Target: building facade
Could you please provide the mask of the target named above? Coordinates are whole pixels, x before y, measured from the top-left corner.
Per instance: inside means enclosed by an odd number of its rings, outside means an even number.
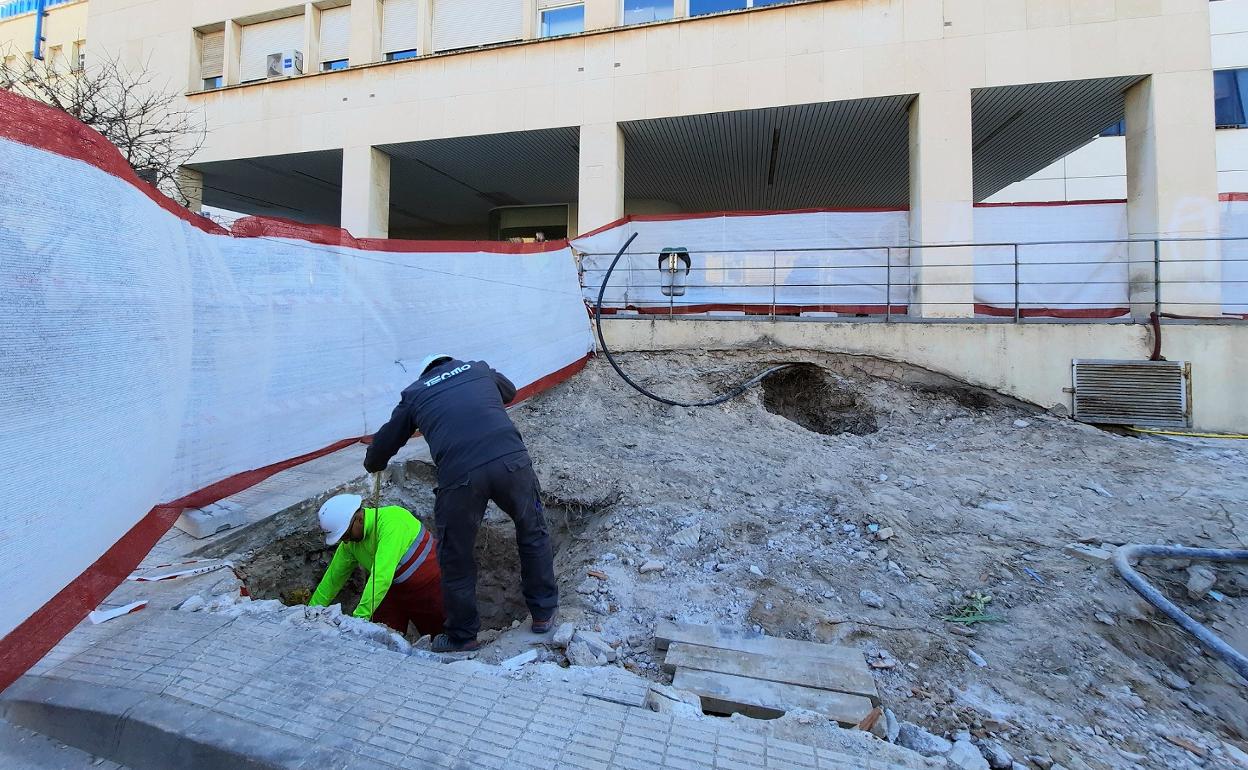
[[[1214,0],[1209,4],[1212,63],[1215,81],[1215,137],[1219,192],[1224,193],[1248,192],[1248,0]],[[1027,179],[1011,185],[989,198],[990,202],[1063,201],[1122,199],[1127,196],[1125,135],[1123,123],[1116,123],[1087,145],[1057,161]]]
[[[86,13],[92,54],[153,70],[202,114],[209,137],[188,168],[209,206],[347,228],[356,237],[483,239],[585,234],[628,213],[857,208],[907,208],[911,244],[974,242],[973,207],[1080,149],[1106,127],[1120,121],[1131,237],[1209,236],[1219,229],[1211,7],[1240,0],[827,0],[771,4],[756,0],[347,0],[92,0]],[[913,255],[922,279],[916,304],[965,316],[973,260],[947,247]]]
[[[36,52],[41,60],[59,70],[71,71],[81,69],[86,59],[86,33],[88,21],[88,0],[44,0],[45,14],[42,25],[38,25],[36,10],[39,5],[37,0],[8,0],[0,3],[0,58],[11,68],[36,59]],[[37,47],[36,37],[43,37]]]

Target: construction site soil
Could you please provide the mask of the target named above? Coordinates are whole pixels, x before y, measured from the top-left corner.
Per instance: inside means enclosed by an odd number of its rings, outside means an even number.
[[[637,394],[598,359],[572,380],[523,404],[511,413],[534,457],[555,538],[562,621],[597,630],[619,649],[615,665],[658,683],[670,682],[652,638],[661,619],[758,629],[772,635],[859,647],[868,657],[884,703],[899,719],[952,739],[967,732],[996,767],[1119,768],[1248,767],[1248,689],[1236,674],[1131,591],[1100,553],[1121,543],[1168,543],[1224,548],[1248,546],[1248,442],[1184,440],[1110,433],[911,367],[864,358],[787,350],[619,355],[629,374],[653,391],[681,401],[708,398],[776,363],[799,362],[729,403],[707,408],[668,407]],[[331,552],[315,540],[313,500],[296,517],[244,533],[214,551],[251,555],[240,567],[254,596],[295,602],[319,577]],[[1240,650],[1248,650],[1248,568],[1210,563],[1214,586],[1189,596],[1190,562],[1144,562],[1139,569],[1166,594]],[[506,516],[490,507],[479,541],[480,589],[488,663],[513,653],[505,639],[527,615],[519,594],[513,530]],[[395,470],[382,495],[432,524],[433,468],[410,461]],[[566,662],[553,647],[532,669]],[[1089,544],[1087,556],[1070,555],[1073,543]],[[280,545],[259,550],[257,537]]]

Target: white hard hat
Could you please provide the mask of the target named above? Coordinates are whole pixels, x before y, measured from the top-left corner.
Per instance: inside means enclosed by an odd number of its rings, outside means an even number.
[[[341,494],[330,498],[320,507],[318,514],[319,525],[326,534],[325,541],[327,545],[334,545],[338,543],[349,527],[355,513],[360,507],[363,500],[362,496],[351,494]]]
[[[450,359],[454,357],[445,353],[436,353],[427,356],[421,361],[420,372],[422,374],[436,361],[443,359]]]

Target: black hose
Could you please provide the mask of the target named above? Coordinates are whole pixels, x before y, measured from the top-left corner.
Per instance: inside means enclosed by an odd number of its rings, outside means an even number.
[[[696,402],[680,402],[657,395],[649,391],[634,381],[624,372],[616,361],[605,342],[602,330],[602,302],[608,282],[616,265],[638,234],[634,232],[616,254],[605,275],[595,304],[595,321],[598,339],[603,352],[613,369],[626,383],[646,397],[667,405],[683,407],[700,407],[716,405],[735,398],[768,376],[796,364],[788,363],[772,367],[741,384],[726,394],[708,400]]]
[[[1248,682],[1248,657],[1236,650],[1203,625],[1192,618],[1167,599],[1132,568],[1131,561],[1143,557],[1154,557],[1218,561],[1248,561],[1248,549],[1217,549],[1156,545],[1125,545],[1118,548],[1114,557],[1115,567],[1131,588],[1177,623],[1233,668],[1244,680]]]

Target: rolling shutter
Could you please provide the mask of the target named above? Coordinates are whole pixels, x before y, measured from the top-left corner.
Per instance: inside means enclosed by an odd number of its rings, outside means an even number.
[[[386,54],[398,51],[414,50],[419,47],[418,0],[384,0],[382,8],[382,53]]]
[[[300,49],[302,45],[304,16],[300,15],[291,17],[244,26],[242,27],[241,44],[240,80],[244,82],[264,79],[267,74],[267,55],[274,53]]]
[[[320,56],[321,62],[335,61],[347,59],[349,55],[349,46],[351,6],[343,6],[322,11],[320,18]]]
[[[201,66],[200,77],[205,80],[222,76],[224,52],[224,31],[205,33],[201,35]]]
[[[433,0],[433,45],[435,52],[522,39],[524,3],[513,0]]]

